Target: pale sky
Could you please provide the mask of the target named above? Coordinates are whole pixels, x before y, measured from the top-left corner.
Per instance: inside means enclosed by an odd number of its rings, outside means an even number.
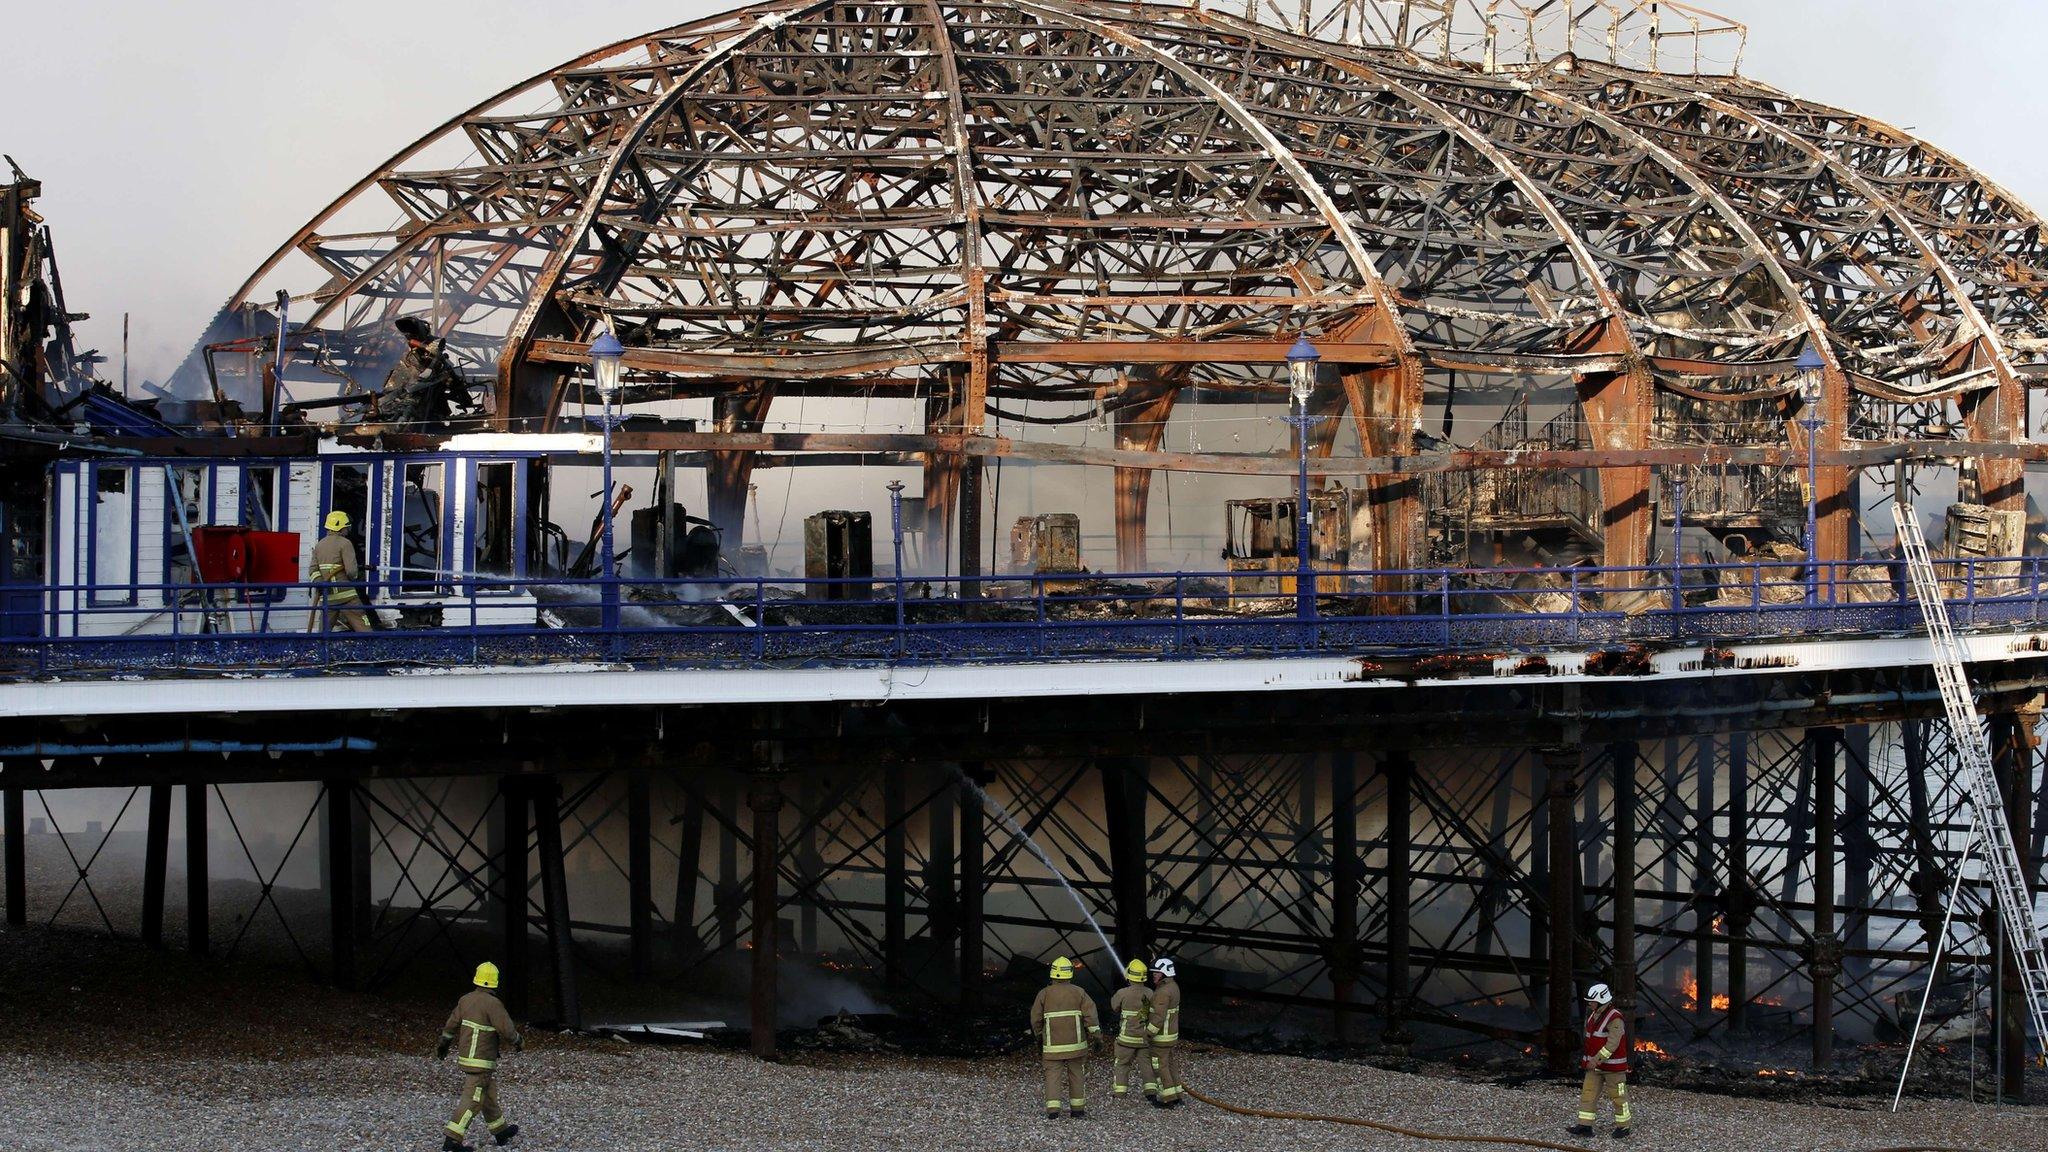
[[[39,209],[52,221],[71,308],[94,313],[83,339],[113,357],[103,374],[117,380],[120,315],[133,313],[132,379],[161,379],[180,360],[206,319],[253,266],[342,190],[421,134],[484,96],[602,43],[681,22],[729,6],[716,0],[620,0],[575,6],[511,0],[491,4],[382,0],[345,2],[185,0],[65,0],[9,14],[10,52],[0,75],[0,148],[46,185]],[[2048,207],[2048,161],[2039,144],[2047,102],[2036,95],[2048,33],[2048,5],[2035,0],[1697,0],[1751,26],[1745,73],[1783,89],[1906,127],[1956,153],[2031,204]]]

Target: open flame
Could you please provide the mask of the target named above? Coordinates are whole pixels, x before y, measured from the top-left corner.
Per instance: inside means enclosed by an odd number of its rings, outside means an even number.
[[[1680,989],[1686,1010],[1697,1010],[1699,989],[1697,979],[1692,969],[1686,968],[1682,973]],[[1731,1005],[1731,999],[1727,994],[1717,993],[1711,997],[1710,1006],[1713,1011],[1727,1011]]]
[[[1669,1053],[1654,1041],[1642,1040],[1633,1045],[1636,1052],[1654,1055],[1662,1059],[1670,1059]]]
[[[1796,1069],[1766,1069],[1758,1069],[1757,1076],[1763,1078],[1798,1078],[1802,1073]]]

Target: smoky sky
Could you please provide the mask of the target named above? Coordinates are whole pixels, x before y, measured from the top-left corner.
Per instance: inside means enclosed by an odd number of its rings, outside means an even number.
[[[719,0],[619,0],[577,6],[521,0],[491,3],[295,0],[259,5],[221,0],[70,0],[18,6],[8,14],[9,63],[0,72],[0,147],[46,185],[40,208],[53,223],[70,307],[93,314],[84,341],[113,357],[102,374],[118,380],[121,314],[133,314],[132,379],[160,379],[181,359],[213,310],[264,257],[332,199],[413,140],[480,99],[592,47],[730,7]],[[1751,25],[1744,73],[1780,88],[1909,128],[1952,151],[2031,204],[2048,206],[2048,159],[2037,146],[2039,45],[2048,39],[2048,7],[2035,0],[1704,0],[1703,5]]]

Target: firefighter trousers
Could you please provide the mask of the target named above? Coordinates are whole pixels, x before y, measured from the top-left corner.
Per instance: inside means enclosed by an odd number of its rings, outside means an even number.
[[[1184,1090],[1180,1076],[1180,1062],[1178,1044],[1154,1046],[1149,1049],[1154,1075],[1153,1079],[1157,1086],[1157,1099],[1163,1103],[1178,1101]]]
[[[1603,1095],[1613,1103],[1615,1124],[1621,1128],[1631,1124],[1631,1110],[1628,1097],[1625,1072],[1606,1072],[1588,1069],[1583,1080],[1578,1120],[1583,1124],[1590,1125],[1596,1121],[1599,1101]]]
[[[344,601],[331,601],[329,592],[316,592],[309,625],[322,632],[333,631],[338,627],[351,632],[373,632],[373,627],[359,599],[353,597]]]
[[[1130,1088],[1141,1083],[1146,1096],[1155,1096],[1158,1091],[1158,1084],[1146,1047],[1127,1044],[1120,1041],[1114,1045],[1113,1066],[1113,1094],[1119,1096],[1127,1095]]]
[[[467,1071],[465,1075],[461,1093],[450,1121],[445,1126],[447,1132],[459,1141],[466,1139],[471,1122],[480,1115],[492,1133],[501,1132],[507,1123],[500,1106],[495,1086],[494,1073],[487,1071]]]
[[[1087,1061],[1084,1053],[1066,1057],[1042,1057],[1045,1108],[1048,1113],[1058,1113],[1063,1101],[1074,1111],[1082,1111],[1086,1104],[1085,1073]]]

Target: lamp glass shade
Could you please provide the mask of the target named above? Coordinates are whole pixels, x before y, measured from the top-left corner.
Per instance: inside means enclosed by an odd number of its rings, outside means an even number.
[[[1299,335],[1287,354],[1287,361],[1292,395],[1298,401],[1305,403],[1313,391],[1315,383],[1320,354],[1304,333]]]
[[[589,355],[598,391],[608,400],[616,394],[620,385],[622,364],[625,348],[615,335],[606,329],[590,344]]]

